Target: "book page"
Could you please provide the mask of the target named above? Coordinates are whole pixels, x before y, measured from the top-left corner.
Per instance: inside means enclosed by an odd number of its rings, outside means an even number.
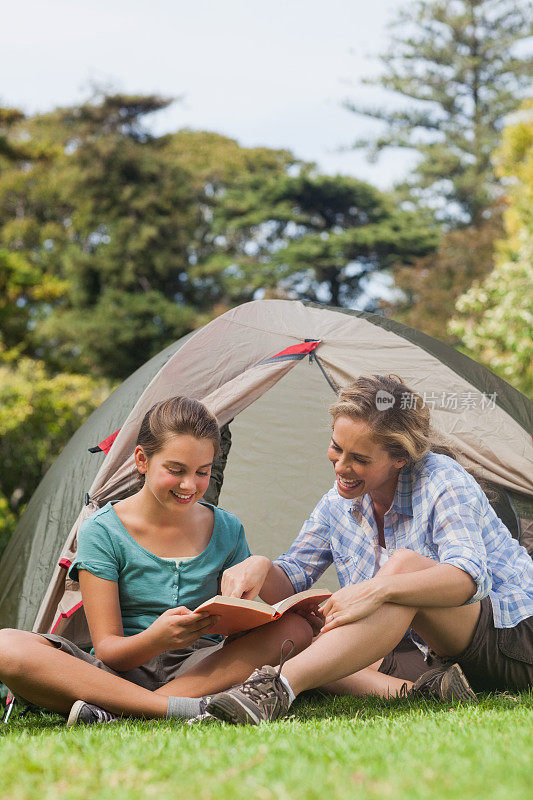
[[[241,599],[222,596],[216,596],[198,607],[195,611],[208,611],[211,615],[220,617],[215,626],[206,632],[210,634],[214,633],[226,636],[252,629],[270,622],[277,616],[275,610],[270,606],[262,602]]]
[[[316,589],[312,588],[296,594],[272,606],[280,615],[292,608],[303,606],[315,607],[319,605],[325,600],[331,596],[331,592],[326,589]]]
[[[213,614],[221,613],[218,609],[225,608],[231,613],[232,607],[254,610],[272,615],[273,616],[276,610],[275,607],[269,605],[261,601],[251,600],[240,598],[220,595],[216,595],[203,603],[194,610],[197,611],[208,611]],[[216,612],[211,610],[214,606],[218,607]]]

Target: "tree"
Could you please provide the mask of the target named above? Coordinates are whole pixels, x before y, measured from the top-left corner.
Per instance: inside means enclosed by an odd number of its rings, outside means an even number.
[[[62,299],[68,288],[67,282],[47,271],[48,237],[61,235],[60,212],[64,208],[54,181],[39,180],[51,176],[50,166],[59,153],[56,148],[41,141],[18,136],[17,125],[25,124],[24,115],[11,109],[0,109],[0,455],[3,465],[0,481],[0,555],[3,550],[28,500],[46,469],[83,420],[109,393],[109,385],[86,376],[68,375],[51,375],[43,362],[28,357],[34,344],[32,330],[43,308],[49,308]]]
[[[464,352],[483,363],[524,392],[533,395],[533,340],[531,334],[533,322],[531,301],[533,290],[533,100],[523,104],[522,113],[510,123],[504,133],[502,144],[497,153],[499,175],[508,181],[509,206],[504,216],[506,237],[498,244],[495,267],[485,280],[476,282],[456,302],[456,314],[449,327],[452,334],[461,337]]]
[[[166,345],[231,306],[253,299],[258,291],[282,292],[286,295],[350,305],[359,300],[370,274],[432,251],[438,234],[412,213],[396,208],[388,197],[371,186],[351,178],[318,175],[313,165],[300,162],[288,151],[240,147],[237,142],[213,133],[185,131],[158,137],[150,135],[144,119],[167,104],[166,98],[115,95],[99,97],[76,108],[61,109],[14,123],[10,141],[28,141],[29,154],[24,164],[14,162],[0,174],[0,247],[23,262],[41,287],[48,287],[48,297],[25,292],[17,335],[23,335],[27,354],[44,360],[52,371],[89,372],[113,379],[123,378]]]
[[[24,507],[46,470],[84,420],[109,394],[109,386],[103,381],[98,382],[87,376],[61,374],[50,377],[44,363],[23,356],[15,363],[0,363],[0,458],[2,465],[0,480],[0,549],[5,545]]]
[[[289,296],[350,307],[359,302],[371,274],[410,261],[413,257],[433,251],[438,241],[438,232],[412,213],[395,209],[387,196],[368,184],[350,177],[318,175],[309,167],[303,167],[297,175],[275,175],[246,191],[230,192],[215,214],[215,223],[226,232],[226,253],[213,257],[218,261],[224,257],[233,270],[227,269],[227,281],[246,279],[251,289],[264,288],[281,291]],[[199,266],[208,271],[213,260]]]
[[[496,241],[502,236],[503,230],[501,210],[495,206],[490,216],[479,225],[449,231],[443,236],[435,253],[414,260],[412,265],[399,268],[394,273],[395,287],[402,293],[386,304],[386,309],[396,320],[416,328],[440,340],[454,345],[458,344],[458,337],[450,332],[446,326],[455,312],[455,304],[460,295],[467,291],[475,280],[483,280],[494,267],[494,253]]]
[[[21,353],[28,345],[27,339],[30,326],[41,303],[50,303],[61,297],[66,287],[66,283],[47,274],[28,261],[25,254],[0,249],[0,361],[2,357],[2,347],[6,350],[15,348]]]
[[[143,119],[168,104],[164,98],[115,95],[100,97],[75,108],[63,109],[22,121],[12,131],[12,140],[28,140],[34,153],[46,153],[46,158],[28,158],[24,164],[14,163],[0,175],[0,246],[22,257],[34,271],[60,282],[63,292],[32,309],[32,330],[25,331],[27,352],[43,358],[53,370],[90,371],[113,378],[123,378],[160,349],[207,320],[218,308],[251,298],[258,285],[236,280],[226,263],[212,261],[213,254],[224,252],[225,234],[213,225],[214,209],[224,202],[229,190],[248,191],[251,175],[258,184],[273,172],[283,173],[296,160],[288,152],[240,148],[236,142],[213,134],[186,133],[157,137],[149,135]],[[247,246],[242,237],[234,243],[234,251]],[[210,262],[209,275],[197,265]]]
[[[366,107],[355,102],[346,102],[347,109],[386,123],[385,131],[373,139],[356,142],[355,147],[370,147],[371,156],[376,157],[386,147],[414,148],[420,155],[420,160],[403,188],[412,197],[430,199],[442,218],[453,224],[480,224],[487,210],[501,190],[491,162],[491,157],[499,138],[505,116],[517,106],[529,88],[533,74],[533,57],[520,54],[516,46],[533,33],[532,3],[527,0],[415,0],[400,12],[391,28],[393,36],[390,48],[381,58],[383,73],[378,79],[366,81],[411,101],[406,107]]]

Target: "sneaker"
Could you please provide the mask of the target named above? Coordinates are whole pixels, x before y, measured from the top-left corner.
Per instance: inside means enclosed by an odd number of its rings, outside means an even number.
[[[212,698],[211,694],[200,698],[200,708],[199,713],[197,716],[189,718],[185,724],[191,725],[195,724],[199,722],[204,722],[215,721],[216,718],[212,715],[206,710],[208,704]]]
[[[294,648],[293,640],[285,640],[282,645],[280,663],[278,668],[267,665],[255,670],[245,682],[232,688],[225,692],[215,694],[206,706],[207,712],[218,719],[235,724],[247,724],[258,725],[263,722],[276,720],[287,712],[290,704],[289,694],[280,677],[281,670],[284,663],[291,654]],[[283,655],[286,644],[290,645],[287,655]]]
[[[407,694],[411,697],[418,695],[435,698],[442,700],[452,700],[466,702],[478,702],[477,698],[471,687],[460,666],[455,663],[445,669],[437,668],[427,671],[415,682]]]
[[[70,728],[78,724],[86,724],[107,723],[116,721],[120,718],[114,714],[94,705],[78,700],[73,705],[70,711],[67,722],[67,727]]]

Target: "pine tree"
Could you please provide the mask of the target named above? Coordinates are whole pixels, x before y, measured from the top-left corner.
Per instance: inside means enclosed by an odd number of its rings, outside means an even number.
[[[384,72],[379,78],[366,81],[414,101],[401,108],[396,107],[366,108],[355,102],[347,102],[346,107],[356,113],[371,117],[386,124],[385,132],[375,138],[356,141],[355,147],[369,147],[370,157],[376,157],[385,147],[415,148],[422,158],[403,187],[410,195],[430,201],[443,218],[455,224],[478,224],[499,192],[498,181],[491,164],[491,155],[497,145],[505,116],[518,106],[530,85],[533,74],[533,57],[520,52],[519,44],[533,33],[533,6],[529,0],[415,0],[402,10],[391,26],[393,37],[389,51],[380,57]]]

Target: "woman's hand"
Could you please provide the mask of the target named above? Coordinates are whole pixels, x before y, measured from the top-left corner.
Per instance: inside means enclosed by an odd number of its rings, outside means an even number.
[[[321,610],[325,620],[325,624],[321,632],[322,634],[335,628],[367,617],[376,611],[385,601],[383,581],[377,578],[373,578],[357,584],[347,586],[339,590],[329,598]]]
[[[253,599],[259,594],[272,565],[271,560],[263,556],[250,556],[250,557],[226,570],[222,575],[221,590],[222,595],[247,599]]]
[[[159,616],[149,627],[146,632],[150,637],[153,643],[157,645],[159,652],[185,648],[193,643],[212,628],[220,618],[219,616],[212,616],[204,612],[192,612],[185,607],[170,608]]]

